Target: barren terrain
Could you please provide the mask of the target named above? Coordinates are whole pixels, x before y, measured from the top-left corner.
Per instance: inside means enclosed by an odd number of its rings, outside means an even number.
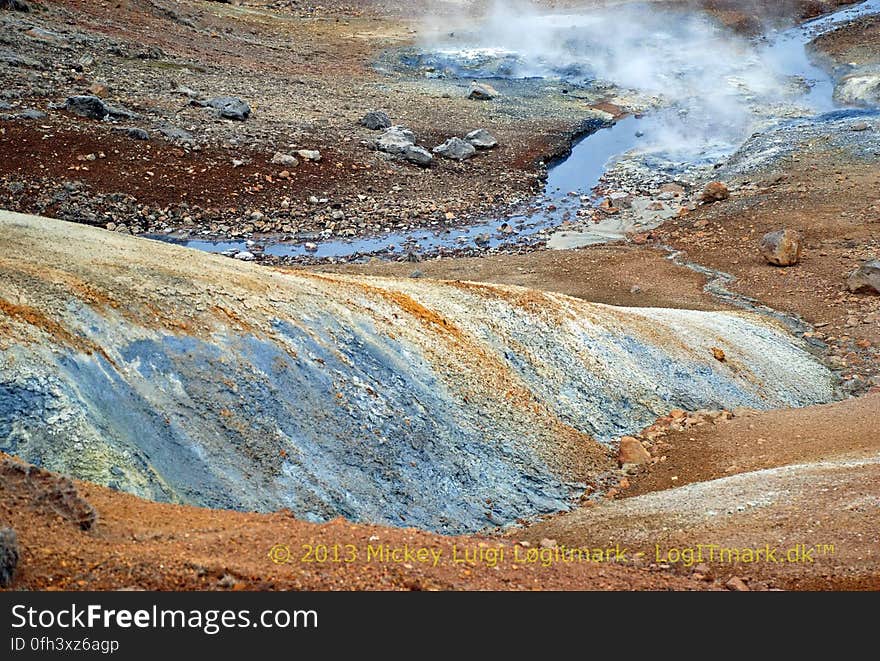
[[[31,12],[0,11],[0,208],[89,226],[5,218],[0,245],[0,376],[0,526],[16,530],[22,556],[11,589],[139,589],[184,590],[365,589],[817,590],[880,589],[880,294],[847,289],[847,277],[862,263],[880,257],[880,121],[870,108],[801,129],[768,129],[712,174],[729,187],[730,197],[706,204],[687,180],[673,199],[648,186],[646,195],[676,211],[657,227],[606,243],[561,251],[535,246],[426,257],[326,261],[299,266],[247,263],[127,236],[151,233],[224,240],[353,237],[393,230],[454,227],[533,204],[552,159],[565,154],[589,112],[623,113],[600,94],[549,83],[492,82],[501,94],[491,102],[469,100],[470,80],[433,80],[387,66],[388,53],[413,46],[425,31],[426,4],[438,18],[430,26],[467,25],[483,4],[358,1],[320,3],[123,0],[116,3],[28,1]],[[370,110],[383,110],[428,148],[478,127],[488,127],[500,145],[461,162],[439,158],[427,169],[375,150],[376,133],[358,123]],[[876,16],[866,16],[819,36],[809,49],[836,76],[872,74],[879,62]],[[745,36],[819,15],[850,2],[824,2],[748,3],[702,2],[709,14]],[[812,557],[795,561],[670,560],[668,551],[702,544],[735,549],[816,547]],[[804,252],[796,266],[770,266],[758,250],[763,234],[786,227],[801,232]],[[519,563],[512,559],[564,547],[629,548],[626,561]],[[94,94],[133,115],[90,120],[55,105],[76,94]],[[366,547],[385,544],[439,550],[441,562],[366,560]],[[569,315],[591,318],[599,328],[577,363],[567,362]],[[191,101],[239,96],[252,106],[247,121],[230,121]],[[356,548],[353,562],[301,563],[304,543]],[[452,563],[453,549],[506,549],[506,562]],[[643,464],[617,461],[620,436],[635,436],[648,453]],[[160,441],[139,448],[121,437],[145,423]],[[272,155],[318,149],[322,158],[280,166]],[[610,353],[605,384],[599,369],[609,337],[632,353]],[[276,506],[303,482],[312,490],[289,510]],[[20,431],[40,417],[57,435]],[[820,381],[827,372],[835,395],[819,398]],[[412,443],[389,461],[396,437]],[[541,3],[580,10],[598,3]],[[247,501],[247,484],[260,484],[260,497]],[[142,412],[157,401],[166,403],[152,418]],[[650,385],[675,391],[653,398]],[[72,412],[73,393],[88,403]]]

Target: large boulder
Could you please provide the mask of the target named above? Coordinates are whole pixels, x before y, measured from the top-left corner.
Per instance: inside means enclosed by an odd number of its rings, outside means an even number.
[[[472,83],[468,98],[474,100],[480,100],[487,101],[496,98],[500,93],[490,85],[483,83],[478,83]]]
[[[880,260],[875,259],[864,262],[847,278],[847,288],[852,292],[862,292],[880,294]]]
[[[422,167],[428,167],[432,164],[433,160],[432,154],[422,147],[411,145],[404,150],[403,155],[404,159]]]
[[[495,147],[498,143],[497,139],[485,129],[480,128],[470,132],[465,135],[465,140],[478,149],[490,149]]]
[[[381,111],[370,111],[360,121],[361,125],[371,130],[382,130],[390,128],[392,125],[391,121],[388,115]]]
[[[10,586],[13,580],[19,560],[20,554],[18,542],[15,531],[10,528],[0,528],[0,588],[6,588]]]
[[[638,465],[647,463],[651,460],[651,456],[639,440],[631,436],[623,436],[620,440],[618,455],[618,463],[622,465],[627,464],[634,464]]]
[[[777,266],[789,266],[797,264],[800,259],[802,247],[802,239],[800,233],[794,230],[782,229],[765,234],[760,243],[761,254],[767,263]]]
[[[401,126],[392,126],[385,130],[376,142],[376,148],[381,151],[391,154],[404,154],[408,148],[414,146],[415,142],[415,135],[412,131]]]
[[[101,99],[96,96],[90,95],[80,95],[67,98],[63,108],[72,113],[86,118],[102,120],[110,114],[110,109]]]
[[[700,198],[703,203],[711,203],[725,200],[729,198],[729,190],[723,182],[717,181],[712,181],[705,186]]]
[[[208,106],[217,110],[220,116],[224,118],[239,121],[244,121],[250,116],[251,109],[248,103],[237,97],[216,97],[207,102]]]
[[[452,137],[447,140],[433,149],[433,152],[445,158],[461,161],[471,157],[476,153],[475,147],[470,143],[457,137]]]

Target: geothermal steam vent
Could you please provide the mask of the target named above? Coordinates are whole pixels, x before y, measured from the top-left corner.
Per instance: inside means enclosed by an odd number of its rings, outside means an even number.
[[[210,506],[263,510],[285,508],[315,520],[335,516],[454,532],[480,529],[537,513],[566,509],[580,479],[611,466],[603,442],[644,426],[671,408],[800,406],[832,398],[831,375],[782,330],[751,314],[611,307],[519,288],[469,283],[384,279],[278,271],[64,222],[5,213],[0,218],[5,247],[0,271],[0,448],[32,462],[150,498]],[[711,348],[723,349],[726,361],[715,360]]]

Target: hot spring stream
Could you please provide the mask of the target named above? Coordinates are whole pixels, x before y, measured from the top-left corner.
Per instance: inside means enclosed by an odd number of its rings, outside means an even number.
[[[702,166],[708,169],[734,152],[749,135],[750,126],[730,128],[729,117],[713,117],[712,113],[725,114],[721,107],[708,104],[697,109],[662,107],[639,116],[629,115],[613,123],[596,122],[596,126],[573,143],[570,155],[549,167],[543,195],[532,202],[529,212],[457,228],[428,229],[348,239],[313,239],[291,242],[262,238],[249,241],[150,235],[154,238],[210,252],[233,255],[245,250],[275,257],[358,260],[375,256],[398,260],[411,253],[428,256],[452,252],[465,247],[485,249],[526,246],[548,242],[551,247],[570,247],[621,239],[625,230],[620,219],[610,216],[576,233],[576,241],[565,240],[567,233],[552,234],[562,222],[575,217],[579,208],[598,204],[602,198],[593,191],[609,168],[628,152],[636,155],[648,145],[663,145],[671,115],[703,113],[705,125],[714,128],[715,122],[731,133],[724,139],[698,140],[682,153],[660,147],[649,150],[648,163],[656,169],[674,173],[677,168]],[[771,69],[780,80],[801,79],[802,83],[794,99],[788,99],[815,116],[839,108],[833,99],[834,81],[830,73],[812,62],[805,46],[819,34],[862,15],[880,12],[880,0],[869,0],[783,31],[774,31],[750,42],[756,69]],[[520,53],[482,44],[478,47],[460,46],[441,48],[427,55],[463,79],[517,77],[516,68],[524,69],[519,76],[566,79],[571,71],[554,69],[540,59],[526,71]],[[499,51],[516,65],[512,68],[504,65],[487,72],[480,70],[479,56]],[[591,16],[567,17],[548,15],[540,18],[550,22],[573,18],[571,30],[578,30],[578,20],[591,21]],[[771,114],[764,122],[786,121]],[[503,223],[509,224],[514,231],[500,232]]]

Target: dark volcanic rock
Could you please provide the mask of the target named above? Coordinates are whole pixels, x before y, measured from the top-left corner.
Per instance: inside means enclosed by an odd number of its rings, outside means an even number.
[[[146,130],[140,128],[134,127],[121,129],[119,130],[123,133],[128,137],[138,140],[149,140],[150,136]]]
[[[244,121],[250,116],[251,109],[248,103],[237,97],[217,97],[208,101],[207,105],[212,108],[216,109],[221,117],[238,121]]]
[[[64,104],[64,108],[69,112],[86,118],[102,120],[110,114],[108,106],[99,98],[95,96],[86,95],[69,97]]]
[[[365,127],[371,130],[383,130],[391,127],[392,123],[388,115],[381,111],[370,111],[362,119],[360,123]]]

